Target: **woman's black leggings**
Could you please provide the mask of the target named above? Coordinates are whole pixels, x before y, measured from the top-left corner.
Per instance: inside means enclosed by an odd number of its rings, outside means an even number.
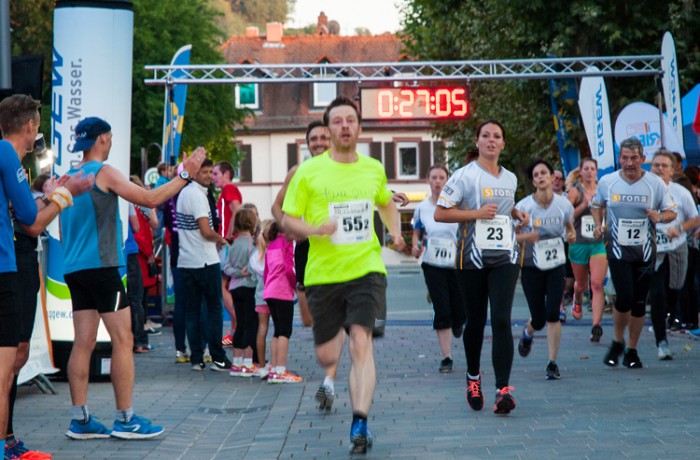
[[[521,274],[521,281],[524,293],[526,297],[531,315],[531,324],[532,328],[538,331],[544,327],[546,322],[560,322],[559,314],[561,301],[563,296],[565,283],[566,270],[564,265],[548,270],[543,270],[533,267],[523,267]]]
[[[426,284],[434,309],[433,329],[438,330],[442,330],[451,328],[455,326],[464,324],[466,317],[464,309],[464,304],[459,287],[455,269],[438,267],[423,263],[421,266],[423,271]]]
[[[511,313],[515,287],[519,272],[519,267],[514,264],[508,264],[495,267],[458,270],[457,274],[466,308],[467,318],[467,323],[463,338],[467,363],[468,374],[475,376],[480,373],[480,361],[489,302],[491,306],[491,325],[493,337],[492,354],[492,361],[498,389],[508,386],[513,358],[514,347],[511,326]]]
[[[289,339],[292,333],[292,329],[294,306],[293,301],[280,300],[276,299],[266,299],[274,325],[274,338],[283,337]]]

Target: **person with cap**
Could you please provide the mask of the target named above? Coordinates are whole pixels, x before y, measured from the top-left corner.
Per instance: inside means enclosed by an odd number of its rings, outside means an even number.
[[[70,178],[66,176],[58,180],[49,179],[43,182],[45,192],[32,193],[27,185],[27,177],[21,167],[21,160],[34,149],[40,122],[40,102],[26,95],[14,95],[0,102],[0,128],[5,140],[0,142],[0,166],[2,185],[0,189],[4,196],[0,201],[5,208],[0,219],[0,301],[0,370],[3,382],[10,383],[8,399],[4,386],[0,394],[0,428],[5,444],[5,458],[51,458],[50,454],[30,450],[19,440],[15,438],[13,423],[14,404],[17,394],[18,374],[28,360],[30,340],[33,330],[40,282],[37,252],[38,236],[65,206],[69,206],[73,196],[85,192],[90,186],[90,179],[82,176]],[[5,348],[14,348],[17,355],[12,359],[4,354]],[[15,281],[9,281],[15,274],[10,271],[10,261],[17,268]],[[14,307],[14,320],[8,313],[4,306]],[[14,347],[4,345],[15,337],[19,339]],[[8,198],[11,202],[11,212],[7,212]],[[10,371],[9,380],[4,379],[6,370]]]
[[[96,116],[82,119],[76,126],[74,152],[83,151],[83,160],[68,171],[69,175],[81,174],[94,175],[96,183],[88,193],[75,198],[74,205],[61,216],[61,234],[64,253],[64,277],[71,295],[75,336],[67,370],[72,403],[72,418],[66,436],[72,439],[87,439],[113,437],[124,439],[144,439],[160,435],[164,429],[145,418],[135,414],[132,405],[134,378],[133,341],[130,310],[118,268],[124,266],[122,228],[118,207],[119,197],[137,205],[153,208],[180,191],[198,171],[206,156],[205,150],[199,146],[184,163],[182,172],[167,184],[152,190],[146,190],[132,183],[117,169],[104,163],[108,159],[112,145],[111,125]],[[87,392],[91,354],[94,349],[100,319],[104,323],[112,342],[111,378],[116,400],[116,418],[111,430],[91,416],[87,404]]]

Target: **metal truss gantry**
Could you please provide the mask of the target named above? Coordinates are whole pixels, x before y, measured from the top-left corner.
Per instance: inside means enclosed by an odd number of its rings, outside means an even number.
[[[575,78],[589,76],[622,77],[659,76],[663,73],[661,66],[662,55],[562,58],[468,61],[427,61],[339,63],[257,64],[190,65],[186,66],[148,65],[145,69],[153,72],[153,77],[145,79],[145,84],[155,86],[168,86],[180,84],[234,84],[257,83],[343,82],[420,81],[470,81],[485,80]]]

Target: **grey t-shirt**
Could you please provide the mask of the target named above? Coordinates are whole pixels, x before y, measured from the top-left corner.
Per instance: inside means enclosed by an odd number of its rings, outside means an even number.
[[[531,194],[516,204],[516,208],[529,214],[530,218],[528,225],[522,227],[522,231],[527,232],[536,231],[539,235],[538,243],[522,242],[521,247],[521,255],[522,265],[526,267],[536,267],[544,269],[551,268],[564,264],[566,260],[563,243],[566,232],[566,222],[573,222],[574,208],[566,198],[555,194],[551,203],[546,208],[541,206]]]
[[[478,269],[486,267],[495,267],[510,263],[516,264],[518,256],[518,247],[515,241],[515,231],[510,218],[517,186],[517,177],[502,166],[498,175],[493,175],[482,168],[477,161],[473,161],[453,173],[441,192],[437,205],[447,208],[478,210],[485,204],[497,204],[498,222],[486,221],[468,221],[459,223],[456,268],[461,269]],[[489,249],[484,243],[490,240],[492,244]]]
[[[656,254],[655,227],[646,214],[646,210],[657,210],[662,211],[673,210],[676,206],[666,186],[661,179],[645,170],[637,181],[629,183],[622,175],[621,171],[616,171],[602,177],[599,182],[597,191],[591,203],[591,207],[596,208],[606,207],[607,230],[605,236],[607,253],[609,258],[634,262],[647,262],[654,259]]]

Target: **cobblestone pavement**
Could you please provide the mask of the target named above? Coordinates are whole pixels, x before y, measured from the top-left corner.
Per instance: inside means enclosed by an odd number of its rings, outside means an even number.
[[[465,401],[465,360],[461,340],[453,340],[454,373],[438,374],[439,358],[436,338],[429,321],[389,322],[385,338],[375,341],[378,383],[368,425],[375,435],[375,445],[366,458],[436,459],[499,458],[696,458],[700,436],[699,395],[700,343],[679,335],[669,337],[674,361],[658,361],[652,333],[645,327],[638,350],[645,369],[609,368],[601,363],[613,332],[608,314],[604,323],[605,334],[599,345],[589,342],[590,318],[587,313],[585,320],[564,325],[559,363],[562,379],[548,382],[544,377],[547,356],[544,330],[536,337],[531,355],[523,360],[516,351],[511,380],[518,406],[508,417],[491,413],[495,393],[489,330],[487,325],[482,367],[486,404],[481,412],[471,411]],[[336,385],[338,397],[330,413],[318,411],[313,396],[324,374],[315,361],[311,330],[297,326],[291,341],[289,368],[306,378],[301,384],[270,385],[257,379],[232,378],[227,373],[191,371],[188,364],[175,364],[172,331],[165,327],[163,335],[151,339],[157,350],[136,357],[135,411],[166,427],[165,435],[151,440],[129,442],[116,440],[72,441],[63,436],[69,425],[70,405],[67,382],[56,382],[57,396],[41,394],[35,386],[20,387],[16,411],[15,431],[30,447],[53,453],[55,459],[234,459],[347,458],[351,414],[347,385],[349,359],[345,351]],[[114,417],[112,385],[102,382],[89,385],[90,411],[109,426]],[[513,332],[516,345],[527,310],[516,297]]]

